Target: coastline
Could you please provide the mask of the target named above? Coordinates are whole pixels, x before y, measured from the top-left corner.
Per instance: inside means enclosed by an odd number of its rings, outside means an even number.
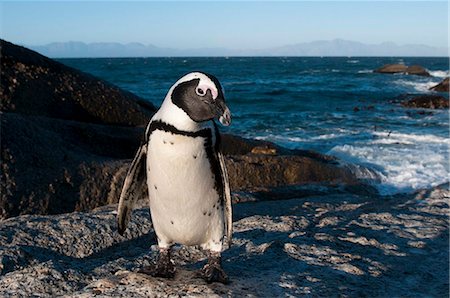
[[[29,50],[7,43],[8,52],[2,40],[3,63],[2,100],[1,112],[2,130],[1,155],[2,163],[0,209],[0,296],[29,295],[39,293],[45,296],[61,295],[79,297],[127,295],[156,296],[179,295],[237,296],[252,294],[259,296],[301,295],[312,296],[335,296],[338,292],[345,296],[400,296],[414,293],[418,296],[448,296],[448,240],[449,184],[411,192],[382,196],[370,182],[358,178],[354,169],[336,157],[309,150],[288,149],[267,141],[247,139],[227,134],[223,136],[223,146],[233,192],[235,244],[224,252],[224,266],[232,281],[230,286],[206,284],[195,275],[205,258],[202,252],[193,248],[176,249],[178,273],[174,280],[155,279],[136,273],[138,268],[147,264],[156,254],[150,247],[154,242],[146,201],[141,201],[123,238],[117,234],[115,216],[116,203],[125,174],[144,129],[155,108],[137,96],[99,79],[63,65]]]

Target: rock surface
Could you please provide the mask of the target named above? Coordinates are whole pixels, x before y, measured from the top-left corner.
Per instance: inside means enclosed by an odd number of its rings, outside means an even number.
[[[393,74],[398,73],[403,73],[412,75],[429,76],[430,76],[429,72],[424,68],[422,66],[418,65],[407,66],[403,64],[387,64],[375,70],[374,71],[374,72],[381,73]]]
[[[413,108],[417,108],[438,109],[448,109],[449,107],[449,99],[448,99],[443,96],[439,95],[428,94],[426,95],[413,96],[406,100],[401,103],[404,107]]]
[[[12,112],[30,115],[34,115],[93,123],[133,126],[146,124],[155,110],[153,106],[137,96],[90,75],[64,65],[28,49],[16,45],[0,39],[1,54],[0,67],[1,71],[0,110],[4,112]]]
[[[439,92],[449,92],[449,78],[445,78],[444,80],[437,85],[429,89],[431,90]]]
[[[132,297],[177,297],[181,295],[222,297],[237,296],[256,296],[264,297],[289,296],[328,297],[333,296],[354,297],[358,296],[377,297],[447,297],[449,293],[448,184],[434,189],[421,191],[414,194],[389,197],[342,195],[315,196],[299,199],[242,203],[234,206],[234,245],[223,253],[224,268],[231,278],[231,285],[207,284],[195,274],[205,262],[205,253],[193,247],[176,247],[174,257],[177,267],[175,279],[154,278],[135,272],[156,257],[156,252],[149,247],[155,242],[147,208],[138,207],[134,212],[128,229],[123,237],[116,232],[115,205],[100,208],[88,213],[76,213],[48,216],[21,216],[3,221],[0,227],[0,297],[32,296],[49,297],[63,295],[67,297]]]
[[[94,124],[44,117],[23,115],[11,113],[3,113],[1,117],[2,136],[1,147],[2,170],[0,182],[1,191],[0,196],[0,219],[21,214],[51,214],[69,212],[76,210],[88,210],[105,204],[110,192],[114,191],[116,186],[115,178],[118,173],[127,171],[128,165],[125,159],[134,155],[135,148],[139,145],[142,129]]]

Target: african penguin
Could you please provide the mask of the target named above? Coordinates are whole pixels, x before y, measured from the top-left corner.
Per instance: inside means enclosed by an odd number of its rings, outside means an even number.
[[[139,148],[126,176],[118,207],[118,227],[120,235],[124,233],[135,201],[144,195],[145,186],[148,190],[151,217],[159,248],[159,255],[155,266],[145,268],[140,271],[154,276],[173,277],[176,270],[170,256],[170,247],[176,243],[189,246],[198,245],[209,252],[208,263],[202,268],[202,274],[206,281],[227,283],[228,279],[221,266],[221,253],[225,236],[231,245],[232,223],[232,214],[230,190],[224,159],[219,147],[220,137],[217,127],[213,119],[217,118],[222,125],[228,126],[231,122],[231,113],[225,103],[223,90],[217,78],[209,74],[201,72],[192,72],[179,79],[169,90],[160,108],[152,118],[146,129],[144,141]]]

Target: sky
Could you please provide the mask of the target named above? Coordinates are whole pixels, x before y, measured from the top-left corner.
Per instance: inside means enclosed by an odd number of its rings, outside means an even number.
[[[86,1],[70,2],[40,2],[2,1],[0,5],[1,13],[0,33],[2,38],[12,42],[24,45],[42,45],[54,42],[79,41],[88,43],[97,42],[118,42],[123,43],[136,42],[155,45],[159,47],[183,48],[223,47],[237,49],[260,49],[318,40],[330,40],[338,38],[372,44],[376,44],[388,41],[400,44],[421,44],[437,47],[448,47],[448,18],[449,10],[447,1],[388,1],[355,1],[351,2],[337,1],[308,1],[274,2],[241,1],[227,2],[212,1],[206,2],[173,1],[159,2],[132,2],[112,1],[90,2]]]

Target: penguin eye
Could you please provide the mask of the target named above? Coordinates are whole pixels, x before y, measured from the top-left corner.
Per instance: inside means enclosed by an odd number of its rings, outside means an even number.
[[[204,90],[201,88],[196,88],[196,90],[195,90],[197,95],[202,96],[204,96],[206,94],[205,90]]]

